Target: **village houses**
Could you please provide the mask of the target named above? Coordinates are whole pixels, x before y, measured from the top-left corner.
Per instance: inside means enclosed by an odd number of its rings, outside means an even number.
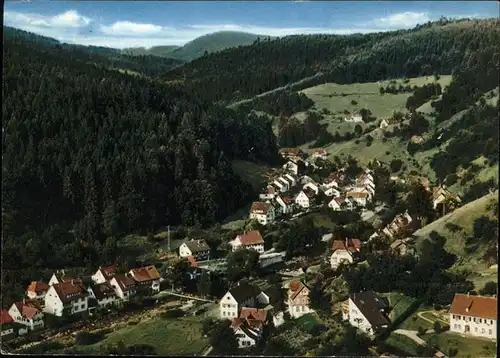
[[[262,200],[270,200],[274,199],[277,194],[279,193],[279,189],[274,186],[275,185],[269,184],[264,190],[263,192],[259,194],[259,199]]]
[[[313,159],[317,159],[318,158],[323,160],[327,160],[327,156],[328,154],[326,150],[321,148],[318,148],[314,150],[311,156]]]
[[[46,294],[50,286],[41,280],[37,281],[32,281],[30,285],[28,287],[26,291],[26,294],[29,299],[44,300]]]
[[[417,255],[416,251],[412,244],[413,239],[411,238],[406,238],[404,239],[398,239],[391,243],[390,248],[391,250],[401,256],[410,255],[416,257]]]
[[[302,175],[304,172],[307,165],[307,163],[300,159],[293,159],[295,160],[290,160],[283,165],[282,168],[290,173],[294,175]]]
[[[64,307],[68,309],[67,313],[70,315],[86,312],[88,308],[88,293],[80,280],[76,279],[71,281],[65,281],[52,284],[45,297],[45,303],[44,312],[58,316],[62,316]]]
[[[330,264],[332,269],[337,269],[341,263],[353,263],[359,256],[360,249],[361,243],[359,239],[350,239],[346,238],[345,240],[334,240],[332,244],[332,253],[330,259]]]
[[[284,159],[299,160],[305,159],[307,155],[301,149],[295,148],[280,148],[279,153]]]
[[[183,243],[179,246],[179,257],[186,257],[190,256],[194,257],[196,261],[202,261],[210,259],[210,248],[206,241],[201,239],[197,240],[192,239],[187,241]]]
[[[91,277],[92,282],[98,284],[106,282],[112,279],[116,274],[118,269],[116,265],[112,265],[110,266],[106,266],[104,267],[100,266],[99,268]]]
[[[467,294],[460,294],[456,293],[454,297],[450,310],[449,316],[450,324],[450,331],[472,336],[492,339],[496,339],[497,329],[497,297],[493,297],[479,296]]]
[[[239,314],[244,307],[251,308],[260,308],[259,306],[265,306],[269,304],[269,298],[258,286],[244,282],[241,282],[229,290],[221,299],[219,304],[220,312],[220,319],[230,319],[239,317]]]
[[[284,215],[290,214],[293,213],[294,205],[294,201],[293,197],[289,196],[285,196],[279,195],[275,197],[275,201],[278,205],[276,206],[279,208],[279,212]]]
[[[364,207],[366,206],[369,201],[371,197],[369,192],[358,190],[351,190],[346,193],[346,197],[352,202],[359,206]]]
[[[54,273],[49,281],[48,286],[52,286],[55,284],[67,282],[82,283],[82,281],[80,278],[68,275],[65,272],[65,270],[59,270]]]
[[[266,225],[275,222],[275,209],[272,204],[263,202],[253,202],[252,206],[251,206],[249,215],[250,219],[255,219],[262,225]]]
[[[263,328],[267,321],[267,311],[253,308],[243,308],[240,313],[239,317],[231,319],[231,327],[234,331],[235,336],[238,342],[238,348],[244,348],[255,345],[262,336]]]
[[[116,294],[121,300],[125,301],[129,301],[131,297],[132,297],[137,293],[136,284],[132,278],[127,275],[121,274],[117,274],[110,280],[110,284],[114,289]]]
[[[150,266],[132,269],[129,272],[129,276],[136,282],[137,288],[146,288],[154,293],[159,293],[160,289],[161,276],[155,266],[150,265]]]
[[[292,318],[298,318],[306,314],[313,312],[309,305],[310,303],[309,296],[310,290],[306,284],[301,281],[293,281],[289,284],[288,291],[288,296],[287,305],[289,313]]]
[[[114,289],[109,282],[103,282],[101,283],[94,283],[90,284],[87,290],[89,294],[89,298],[95,299],[97,307],[104,308],[115,305],[120,301]],[[89,301],[89,308],[91,308],[91,305]]]
[[[445,186],[441,186],[439,187],[433,188],[432,193],[432,198],[433,208],[436,209],[441,205],[444,206],[442,210],[447,210],[454,209],[454,206],[461,203],[461,198],[456,194],[452,193],[448,190],[447,190]]]
[[[392,238],[398,233],[400,233],[406,231],[410,228],[410,225],[413,221],[412,217],[409,215],[407,211],[405,213],[397,215],[390,224],[387,225],[382,231],[384,234],[391,238]]]
[[[258,252],[259,254],[264,253],[264,240],[259,230],[252,230],[236,236],[236,238],[229,243],[231,246],[233,252],[241,248],[252,249]]]
[[[1,315],[1,337],[2,341],[8,339],[12,338],[16,336],[15,326],[13,318],[12,318],[7,310],[3,309],[2,308]]]
[[[29,331],[33,331],[44,327],[43,313],[41,308],[37,301],[31,300],[24,300],[14,303],[10,308],[8,313],[12,318],[14,322],[22,325],[26,327]]]
[[[351,293],[347,302],[343,304],[343,319],[348,320],[351,325],[372,337],[379,329],[387,327],[390,322],[387,313],[389,306],[387,299],[377,295],[372,291],[365,291],[367,292]]]
[[[317,195],[319,192],[319,186],[314,182],[308,182],[303,186],[303,190],[308,189],[309,189],[313,190],[315,195]]]
[[[353,206],[352,202],[348,198],[340,197],[334,197],[333,199],[328,202],[328,207],[335,211],[352,210]]]
[[[295,199],[295,203],[299,206],[306,209],[312,206],[314,197],[315,197],[315,193],[314,190],[309,187],[304,189],[298,193]]]

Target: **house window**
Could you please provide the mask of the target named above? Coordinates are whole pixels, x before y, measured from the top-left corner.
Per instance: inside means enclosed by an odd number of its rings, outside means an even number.
[[[476,326],[475,331],[476,332],[478,332],[478,328]]]
[[[492,331],[493,330],[489,329],[489,335],[492,335]]]
[[[485,329],[483,327],[481,330],[481,333],[485,334],[483,333],[485,333]]]
[[[453,319],[455,319],[457,317],[454,315],[452,315]]]
[[[224,312],[223,310],[222,315],[225,316],[226,314],[225,310]]]
[[[479,318],[479,323],[482,323],[482,318]]]
[[[477,320],[474,316],[473,322],[476,323],[477,321]]]

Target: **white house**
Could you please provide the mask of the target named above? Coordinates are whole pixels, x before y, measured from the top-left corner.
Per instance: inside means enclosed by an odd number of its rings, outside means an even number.
[[[295,186],[297,182],[297,179],[291,175],[287,173],[283,176],[287,179],[288,179],[292,186]]]
[[[91,277],[92,282],[98,284],[106,282],[113,278],[116,273],[118,268],[117,265],[113,265],[109,266],[103,267],[100,266],[99,268]]]
[[[361,243],[359,239],[346,239],[344,240],[334,240],[332,246],[332,253],[330,259],[331,268],[335,269],[342,263],[353,263],[359,254]]]
[[[58,316],[62,316],[63,312],[63,308],[68,308],[67,314],[71,315],[86,312],[88,308],[88,293],[83,285],[80,282],[70,281],[68,282],[64,282],[53,284],[49,289],[45,297],[45,312]]]
[[[28,287],[26,291],[26,294],[29,299],[32,299],[43,300],[50,286],[42,281],[42,280],[38,281],[32,281],[30,285]]]
[[[284,185],[287,191],[290,190],[291,186],[291,182],[290,182],[285,178],[283,177],[279,177],[277,180]]]
[[[319,158],[323,160],[326,160],[328,155],[327,151],[321,148],[318,148],[314,150],[311,156],[314,159]]]
[[[307,188],[302,190],[302,191],[298,193],[295,199],[295,203],[299,206],[303,208],[308,208],[312,205],[312,201],[315,195],[314,191],[310,188]]]
[[[120,301],[114,289],[108,281],[103,283],[95,284],[91,284],[88,288],[89,298],[96,299],[97,307],[102,308],[111,306],[116,304]]]
[[[252,206],[251,206],[249,215],[250,219],[256,219],[260,224],[265,225],[269,224],[274,222],[275,218],[275,208],[270,203],[258,202],[253,202]]]
[[[472,336],[487,338],[492,339],[496,339],[497,327],[497,297],[477,296],[466,294],[458,294],[457,292],[451,305],[449,316],[450,324],[450,331]]]
[[[371,173],[362,173],[364,174],[360,174],[356,179],[356,184],[360,186],[369,185],[375,188],[374,179]]]
[[[257,286],[244,282],[242,282],[228,291],[221,299],[219,304],[220,312],[220,319],[230,319],[238,317],[243,307],[258,308],[258,306],[265,306],[269,304],[269,297]]]
[[[366,292],[356,293],[350,294],[348,304],[343,313],[343,319],[348,320],[351,325],[371,336],[373,336],[378,329],[387,327],[390,322],[387,315],[387,309],[389,306],[386,298],[377,296],[373,291],[368,291]]]
[[[134,280],[128,276],[121,274],[117,274],[110,280],[110,284],[114,289],[116,294],[120,299],[127,302],[130,298],[136,294],[136,284]]]
[[[8,313],[12,318],[14,322],[22,325],[27,327],[31,331],[44,328],[44,323],[42,309],[35,301],[31,301],[23,300],[24,301],[17,302],[12,305],[9,310]]]
[[[78,282],[82,283],[82,280],[79,278],[74,276],[70,276],[65,273],[65,270],[59,270],[61,271],[57,271],[54,273],[49,281],[48,285],[51,286],[58,283],[69,282]]]
[[[358,205],[364,207],[368,202],[370,198],[370,194],[368,192],[362,191],[349,191],[346,193],[346,197],[350,199]]]
[[[280,209],[281,213],[286,214],[284,215],[293,213],[293,205],[294,201],[292,197],[288,196],[282,196],[280,195],[275,197],[275,200],[278,205]]]
[[[340,197],[335,197],[328,203],[328,207],[335,211],[350,210],[352,210],[353,206],[351,202],[348,198]]]
[[[259,194],[259,199],[262,200],[272,200],[277,195],[279,191],[276,187],[272,185],[268,185],[264,190],[263,192]]]
[[[237,235],[235,239],[229,242],[232,248],[233,252],[241,248],[249,249],[253,249],[259,253],[264,253],[264,240],[261,234],[258,230],[253,230],[244,233],[240,235]]]
[[[276,186],[279,190],[281,192],[286,192],[288,189],[286,185],[276,179],[277,180],[274,180],[272,184]]]
[[[10,315],[7,310],[3,309],[2,308],[1,315],[1,337],[2,341],[15,337],[15,330],[13,318]]]
[[[412,217],[407,213],[409,212],[405,212],[405,213],[397,215],[390,224],[387,225],[382,231],[383,233],[391,238],[397,233],[407,229],[412,222],[413,221]]]
[[[333,172],[322,182],[323,186],[327,188],[334,187],[338,188],[342,186],[345,182],[346,178],[345,174],[341,171],[336,171],[338,172]]]
[[[161,276],[155,266],[152,265],[143,267],[129,270],[129,276],[135,281],[137,288],[145,288],[149,291],[150,290],[154,293],[159,293],[160,289]]]
[[[264,325],[267,323],[267,312],[263,310],[251,308],[243,308],[238,318],[233,318],[231,322],[231,328],[233,328],[235,335],[238,341],[239,348],[243,348],[255,345],[262,335]]]
[[[433,208],[435,209],[437,208],[439,204],[443,204],[447,202],[448,200],[453,201],[457,204],[461,203],[461,198],[456,194],[452,193],[445,188],[447,187],[441,186],[439,187],[433,188],[432,192],[432,196]]]
[[[326,196],[331,197],[340,197],[341,194],[339,190],[335,187],[329,187],[321,186],[321,190],[323,191]]]
[[[308,188],[314,191],[314,193],[316,196],[319,192],[319,187],[316,183],[312,182],[308,182],[310,183],[306,183],[303,187],[303,190],[308,189]]]
[[[289,161],[283,165],[283,169],[288,171],[293,174],[298,175],[299,172],[298,165],[292,161]]]
[[[210,248],[205,240],[196,240],[192,239],[183,243],[179,247],[179,257],[185,257],[192,256],[196,258],[196,261],[210,260]]]
[[[313,312],[314,310],[310,308],[310,302],[309,297],[310,289],[301,281],[293,281],[289,284],[288,291],[288,299],[286,303],[289,313],[292,318],[298,318],[306,314]]]

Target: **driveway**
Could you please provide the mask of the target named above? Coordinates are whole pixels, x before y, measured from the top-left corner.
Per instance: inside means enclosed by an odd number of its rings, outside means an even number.
[[[403,335],[411,339],[415,342],[421,346],[427,346],[427,343],[421,338],[417,335],[418,331],[399,329],[395,330],[394,333],[398,334]],[[439,351],[438,350],[435,354],[436,357],[446,358],[445,354]],[[431,329],[426,331],[426,333],[434,333],[434,330]]]

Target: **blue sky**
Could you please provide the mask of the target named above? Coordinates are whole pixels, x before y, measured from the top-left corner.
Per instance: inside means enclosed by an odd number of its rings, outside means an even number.
[[[52,37],[64,42],[120,48],[137,46],[180,45],[202,35],[224,30],[242,31],[265,35],[278,36],[319,33],[339,34],[362,33],[408,28],[444,16],[457,18],[462,17],[499,17],[499,4],[494,1],[483,2],[441,1],[416,2],[412,1],[363,2],[281,1],[214,2],[182,1],[168,2],[136,1],[96,2],[88,1],[6,0],[4,7],[4,25],[10,26]]]

